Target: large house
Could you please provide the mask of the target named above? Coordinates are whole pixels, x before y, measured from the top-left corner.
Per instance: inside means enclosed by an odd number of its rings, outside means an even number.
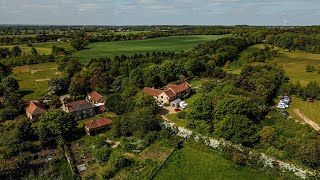
[[[97,113],[101,113],[106,110],[105,101],[102,95],[101,95],[95,91],[92,92],[87,94],[86,100],[93,104],[94,108]]]
[[[79,101],[70,102],[66,104],[63,104],[63,111],[70,113],[73,113],[77,120],[79,120],[94,116],[94,108],[93,104],[92,104],[86,100],[77,100]]]
[[[109,119],[104,117],[100,117],[102,118],[99,118],[95,120],[90,121],[85,124],[84,125],[85,130],[87,133],[88,136],[93,135],[100,132],[105,130],[112,124],[112,120]]]
[[[156,100],[162,104],[169,104],[170,102],[175,100],[184,96],[191,87],[188,82],[185,82],[177,85],[171,84],[166,85],[164,90],[157,89],[153,88],[146,87],[144,88],[144,92],[148,94],[153,96]]]
[[[27,107],[26,108],[26,114],[28,118],[32,120],[33,119],[38,119],[42,114],[46,112],[46,110],[42,107],[34,102],[31,101]]]

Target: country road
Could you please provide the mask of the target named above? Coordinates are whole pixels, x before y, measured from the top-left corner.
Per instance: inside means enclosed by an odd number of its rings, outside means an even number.
[[[308,124],[313,128],[318,131],[320,131],[320,126],[316,123],[307,117],[303,114],[301,113],[299,109],[294,109],[293,111],[300,117]]]

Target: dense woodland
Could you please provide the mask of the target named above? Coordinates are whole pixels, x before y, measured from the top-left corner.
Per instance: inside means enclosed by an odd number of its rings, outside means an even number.
[[[72,100],[83,98],[87,93],[94,90],[104,94],[108,110],[117,114],[111,129],[112,137],[127,139],[123,149],[131,149],[128,138],[142,139],[145,146],[159,139],[163,139],[172,146],[177,144],[177,140],[170,139],[170,132],[161,129],[159,123],[161,119],[156,113],[156,102],[152,97],[142,92],[143,86],[160,88],[169,83],[177,83],[187,81],[194,78],[210,78],[212,82],[205,83],[200,91],[191,91],[183,98],[187,98],[196,93],[201,94],[188,109],[177,114],[178,118],[188,120],[188,128],[192,129],[207,135],[225,139],[249,148],[255,148],[273,155],[282,160],[289,160],[316,169],[320,169],[320,140],[316,132],[309,128],[299,124],[293,125],[291,129],[282,132],[287,119],[270,111],[276,97],[284,94],[306,96],[315,98],[320,96],[320,86],[315,82],[310,83],[306,88],[298,84],[290,84],[283,69],[275,64],[265,63],[265,59],[278,55],[268,47],[274,45],[292,50],[302,50],[314,53],[319,53],[320,38],[313,35],[319,33],[320,27],[294,27],[290,28],[268,27],[248,27],[244,26],[234,27],[185,27],[168,27],[164,32],[152,32],[127,35],[108,35],[88,36],[84,30],[72,32],[70,36],[74,50],[83,49],[89,42],[123,40],[194,34],[235,34],[235,35],[199,45],[190,50],[178,53],[170,52],[150,52],[146,54],[136,54],[132,56],[117,56],[112,59],[108,58],[92,59],[88,65],[82,65],[78,60],[71,57],[69,52],[59,47],[53,47],[52,55],[38,55],[35,50],[29,55],[22,55],[20,48],[16,45],[12,50],[0,48],[1,78],[0,94],[4,97],[0,112],[0,149],[1,157],[0,178],[38,177],[42,171],[31,165],[32,153],[51,147],[58,147],[62,157],[68,153],[70,143],[83,135],[83,130],[76,127],[77,123],[71,115],[58,110],[61,105],[57,96],[70,94]],[[27,64],[34,64],[44,62],[55,62],[59,65],[58,69],[64,73],[64,77],[50,80],[48,94],[44,99],[51,99],[47,112],[36,122],[31,122],[24,117],[24,102],[18,93],[19,87],[17,80],[7,77],[10,73],[10,67]],[[94,140],[86,142],[88,147],[101,147],[91,149],[94,158],[101,166],[96,176],[104,178],[110,178],[121,168],[130,164],[121,154],[118,150],[112,150],[98,136]],[[250,46],[263,42],[270,44],[263,50],[252,54],[249,58],[256,63],[245,65],[241,70],[240,74],[230,74],[223,70],[227,64],[237,60],[241,52]],[[0,44],[47,42],[66,35],[47,35],[43,34],[29,39],[9,40],[4,41],[5,37],[0,37]],[[3,35],[20,34],[25,31],[24,27],[1,27],[0,31]],[[50,165],[51,171],[43,177],[48,178],[57,171],[56,166]],[[89,27],[88,32],[93,31],[102,27]],[[149,30],[143,27],[137,27],[132,30]],[[303,136],[296,135],[294,130],[299,130]],[[41,41],[36,39],[40,36],[44,36]],[[51,30],[48,26],[44,31]],[[73,177],[77,179],[77,172]],[[65,32],[67,28],[62,27]]]

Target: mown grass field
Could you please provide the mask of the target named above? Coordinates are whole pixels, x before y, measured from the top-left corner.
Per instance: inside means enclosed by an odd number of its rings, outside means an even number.
[[[200,148],[195,148],[185,143],[183,148],[174,152],[165,163],[161,170],[155,175],[154,180],[166,180],[171,179],[178,180],[195,179],[199,180],[214,179],[234,179],[238,180],[257,179],[261,180],[266,179],[278,179],[275,177],[269,176],[263,172],[259,172],[255,170],[248,167],[242,166],[237,165],[230,161],[224,158],[215,152],[210,150],[200,150]]]
[[[223,37],[225,37],[228,35],[198,35],[196,36],[185,36],[169,37],[157,38],[142,40],[119,41],[115,42],[102,42],[92,43],[87,46],[87,49],[80,51],[76,52],[73,56],[80,60],[84,64],[88,63],[92,58],[107,57],[112,58],[118,55],[131,55],[136,54],[157,51],[155,52],[171,51],[178,52],[184,50],[190,49],[199,44],[205,42],[216,40]]]
[[[39,55],[40,54],[45,54],[47,55],[52,53],[52,48],[53,46],[62,47],[66,49],[67,50],[71,50],[72,48],[69,42],[48,42],[44,43],[34,43],[33,46],[34,48],[35,47]],[[10,50],[15,46],[19,46],[22,51],[22,53],[29,54],[31,53],[31,49],[32,47],[30,47],[25,44],[19,44],[21,45],[16,45],[0,46],[0,48],[9,48]]]
[[[293,110],[295,109],[299,109],[301,113],[316,123],[320,125],[320,102],[317,100],[316,99],[313,103],[306,101],[302,101],[302,99],[300,98],[293,98],[288,109],[287,110],[290,114],[290,116],[294,117],[294,118],[299,120],[302,122],[304,122],[302,118],[295,114]]]
[[[44,63],[40,64],[30,65],[15,67],[13,68],[13,72],[10,76],[15,78],[18,80],[20,88],[20,93],[24,95],[24,99],[39,99],[46,94],[46,93],[48,89],[48,80],[49,80],[56,77],[60,77],[63,75],[59,72],[58,72],[56,63]]]

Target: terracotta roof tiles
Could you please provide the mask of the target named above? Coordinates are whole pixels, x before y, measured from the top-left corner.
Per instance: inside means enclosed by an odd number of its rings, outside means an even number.
[[[95,120],[90,121],[86,123],[85,122],[85,127],[89,129],[89,130],[94,129],[101,127],[103,127],[107,125],[112,124],[112,120],[108,119],[109,118],[101,117],[103,118],[99,118]]]

